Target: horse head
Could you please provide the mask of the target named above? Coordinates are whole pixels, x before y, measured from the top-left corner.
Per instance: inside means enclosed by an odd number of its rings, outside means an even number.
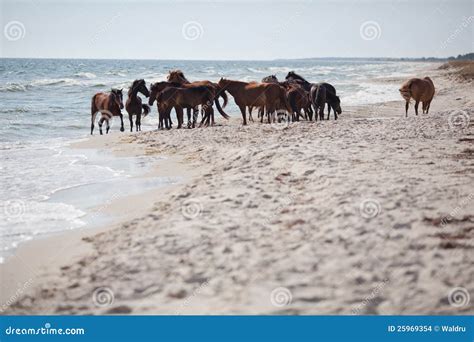
[[[132,87],[130,88],[129,93],[134,90],[136,90],[136,92],[138,92],[142,93],[145,97],[149,97],[150,95],[150,93],[147,87],[146,88],[146,83],[144,79],[137,79],[139,80],[136,80],[132,83]]]
[[[167,81],[170,82],[182,84],[185,83],[190,83],[186,78],[181,70],[171,70],[173,71],[169,71],[169,75],[167,77]]]
[[[111,94],[114,95],[114,100],[117,105],[118,105],[120,109],[122,109],[124,108],[123,101],[123,89],[119,89],[113,88],[112,87]]]

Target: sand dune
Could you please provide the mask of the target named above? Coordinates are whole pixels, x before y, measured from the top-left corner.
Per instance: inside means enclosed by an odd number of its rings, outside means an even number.
[[[474,230],[474,136],[472,83],[455,84],[443,76],[443,71],[432,72],[438,90],[429,114],[416,117],[412,107],[406,120],[403,100],[377,105],[346,108],[338,121],[306,122],[274,125],[255,123],[243,128],[237,116],[212,128],[119,135],[102,140],[105,144],[120,143],[115,149],[174,156],[181,161],[173,172],[190,175],[184,182],[169,189],[145,195],[155,205],[146,214],[98,233],[86,233],[74,243],[87,246],[72,259],[59,260],[44,269],[13,305],[6,309],[8,314],[93,314],[116,313],[153,314],[473,314],[473,305],[454,306],[448,299],[450,292],[458,286],[473,292],[474,266],[472,258]],[[96,302],[101,288],[104,304]]]

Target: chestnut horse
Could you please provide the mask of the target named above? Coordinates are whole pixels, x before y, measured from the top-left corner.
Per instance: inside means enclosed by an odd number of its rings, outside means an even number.
[[[423,79],[413,78],[404,83],[399,90],[402,96],[406,101],[405,110],[406,108],[406,118],[408,110],[411,97],[415,100],[415,112],[418,116],[418,110],[419,102],[422,101],[422,109],[424,114],[429,112],[430,105],[435,93],[435,89],[434,84],[428,76]]]
[[[292,110],[285,93],[285,89],[278,84],[270,83],[258,83],[254,82],[250,83],[221,78],[218,83],[221,90],[227,91],[233,96],[235,101],[241,112],[243,120],[243,125],[247,125],[246,114],[246,107],[264,107],[268,116],[269,123],[270,121],[270,116],[278,109],[283,108],[291,114]]]
[[[103,135],[102,129],[102,125],[105,120],[106,122],[106,131],[107,135],[110,128],[109,120],[114,116],[119,116],[121,121],[121,126],[120,131],[124,132],[123,115],[120,110],[124,108],[123,101],[123,96],[122,89],[116,89],[112,88],[110,93],[102,93],[104,92],[97,93],[92,97],[91,106],[91,136],[93,133],[95,120],[98,112],[102,113],[98,123],[99,125],[100,134]]]
[[[150,95],[148,88],[146,87],[146,83],[143,79],[139,79],[134,81],[128,92],[128,98],[125,105],[126,110],[129,114],[130,128],[130,132],[134,131],[133,130],[133,115],[136,115],[136,131],[141,131],[141,116],[143,110],[143,118],[150,113],[150,107],[146,104],[142,104],[141,98],[137,96],[138,92],[142,93],[144,96],[149,97]]]

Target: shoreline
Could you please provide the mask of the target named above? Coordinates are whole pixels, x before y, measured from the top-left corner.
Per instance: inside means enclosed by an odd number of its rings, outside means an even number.
[[[470,169],[460,156],[454,171],[447,162],[453,151],[440,152],[444,143],[461,155],[463,150],[455,144],[467,133],[445,131],[446,119],[443,115],[450,108],[466,108],[473,100],[467,86],[450,90],[451,81],[439,72],[435,82],[440,93],[435,97],[432,114],[415,116],[411,105],[408,121],[405,120],[402,100],[379,104],[348,107],[338,121],[304,122],[288,125],[268,125],[256,123],[242,128],[239,115],[224,123],[219,119],[216,127],[191,130],[152,132],[91,138],[80,144],[81,148],[102,146],[116,153],[172,155],[155,171],[165,176],[184,173],[184,182],[137,195],[147,206],[110,226],[63,233],[59,236],[28,242],[18,248],[18,263],[6,261],[4,269],[0,264],[2,278],[7,279],[9,292],[28,281],[32,269],[38,269],[40,273],[5,312],[20,314],[28,312],[59,314],[122,313],[145,314],[167,313],[300,314],[348,314],[377,288],[390,288],[383,298],[378,293],[357,312],[372,314],[448,313],[467,314],[468,310],[451,311],[441,299],[449,284],[443,283],[423,288],[418,281],[409,282],[415,273],[417,279],[430,280],[430,275],[413,263],[406,269],[394,267],[384,253],[400,264],[417,257],[427,248],[431,259],[441,253],[443,260],[427,266],[429,258],[425,255],[422,264],[433,272],[436,267],[453,267],[444,272],[457,272],[450,258],[444,259],[447,250],[437,248],[436,228],[424,223],[421,213],[428,219],[442,217],[460,202],[454,194],[468,196],[474,189],[466,182],[467,174],[460,173],[445,191],[427,186],[445,181],[443,175],[430,167],[431,162],[449,173]],[[105,308],[94,306],[91,300],[92,293],[97,286],[113,287],[115,302]],[[291,289],[294,304],[281,308],[272,306],[268,299],[272,290],[281,287]],[[380,215],[360,218],[359,204],[368,198],[375,198],[380,207]],[[52,260],[48,255],[57,243],[68,250],[63,260]],[[411,172],[415,161],[419,169],[423,169],[428,181],[419,179]],[[374,189],[380,180],[369,178],[377,174],[388,187],[385,194]],[[412,248],[411,239],[426,238],[424,249]],[[373,244],[373,257],[357,256],[357,250],[365,250]],[[429,152],[416,161],[409,159],[418,149]],[[334,293],[334,283],[339,283],[348,293]],[[377,232],[391,222],[398,226],[392,230]],[[465,205],[456,214],[461,217],[470,215]],[[330,259],[330,254],[349,263],[336,264]],[[346,244],[353,245],[347,255],[339,248]],[[408,204],[417,205],[420,213],[412,213]],[[455,222],[453,228],[467,229],[462,222]],[[428,199],[421,205],[414,200],[422,196]],[[458,257],[465,258],[467,251],[460,248]],[[407,190],[403,183],[406,178],[413,189]],[[473,133],[472,125],[466,128],[470,137]],[[403,300],[411,300],[412,306],[403,304]],[[351,135],[360,135],[363,139],[352,139]],[[373,173],[373,167],[380,167],[379,173]],[[393,275],[408,270],[411,274]],[[394,160],[385,160],[387,152]],[[313,223],[319,217],[321,227]],[[132,273],[138,280],[128,279]],[[115,255],[117,248],[124,254]],[[426,298],[433,295],[437,302]]]
[[[83,241],[88,235],[93,235],[113,229],[123,223],[145,214],[152,206],[147,200],[159,191],[165,192],[188,179],[192,173],[186,169],[178,156],[164,156],[161,160],[155,161],[153,167],[145,173],[133,176],[132,179],[156,178],[176,178],[176,169],[180,169],[180,179],[161,184],[148,190],[143,190],[137,194],[121,196],[113,196],[107,200],[106,204],[97,206],[88,211],[87,216],[103,215],[105,222],[94,224],[87,223],[81,227],[48,233],[29,240],[20,242],[5,258],[4,262],[0,264],[1,285],[0,290],[0,312],[3,312],[2,306],[18,296],[18,288],[23,293],[43,270],[59,269],[65,265],[76,260],[81,255],[89,251],[88,245]],[[93,137],[70,143],[67,147],[71,149],[80,150],[92,149],[96,150],[109,149],[111,145],[115,145],[124,137],[117,134],[112,134],[99,141]],[[122,145],[120,149],[112,152],[115,157],[138,157],[146,154],[133,145]],[[61,246],[59,253],[57,249],[57,245]],[[62,257],[59,261],[58,253]],[[37,268],[38,272],[31,272]],[[84,187],[80,185],[76,188]],[[44,265],[49,265],[45,269]]]

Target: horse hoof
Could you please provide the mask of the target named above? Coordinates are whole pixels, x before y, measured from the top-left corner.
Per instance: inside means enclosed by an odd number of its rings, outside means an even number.
[[[124,128],[122,126],[120,129],[121,132],[124,132]]]

